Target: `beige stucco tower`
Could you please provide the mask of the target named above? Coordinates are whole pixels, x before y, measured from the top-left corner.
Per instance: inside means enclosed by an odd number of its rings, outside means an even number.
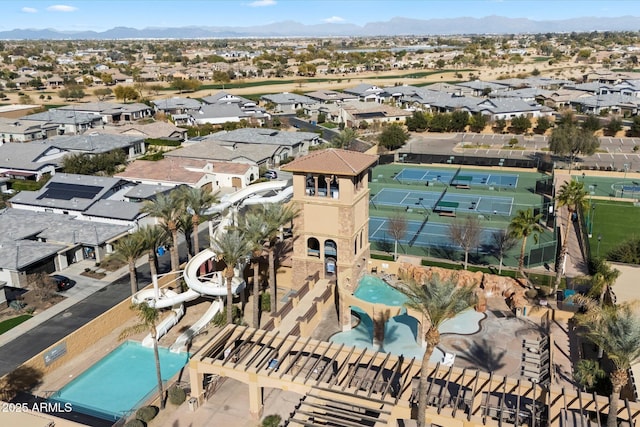
[[[369,259],[370,248],[368,236],[369,208],[369,194],[368,181],[370,169],[377,162],[378,156],[338,149],[328,149],[315,152],[295,160],[286,165],[282,169],[293,173],[293,200],[300,212],[294,223],[294,231],[295,235],[292,262],[294,287],[301,286],[308,277],[318,273],[319,278],[337,279],[339,287],[345,289],[351,289]]]

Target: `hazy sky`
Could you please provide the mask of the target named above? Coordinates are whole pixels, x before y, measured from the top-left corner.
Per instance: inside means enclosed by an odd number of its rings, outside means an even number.
[[[309,25],[330,22],[363,25],[369,22],[386,21],[394,17],[404,17],[420,19],[468,17],[482,17],[492,15],[540,20],[554,20],[592,16],[599,17],[640,16],[637,0],[461,0],[398,0],[394,1],[372,0],[247,0],[118,0],[51,1],[37,0],[23,1],[1,0],[0,5],[0,31],[18,28],[103,31],[118,26],[132,27],[140,29],[150,27],[215,26],[252,26],[290,20]]]

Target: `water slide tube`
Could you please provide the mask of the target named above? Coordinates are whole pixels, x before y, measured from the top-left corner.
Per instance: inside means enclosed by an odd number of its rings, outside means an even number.
[[[215,272],[206,276],[199,276],[198,272],[202,264],[207,262],[216,255],[212,250],[207,248],[194,256],[187,264],[183,273],[183,277],[189,289],[181,294],[168,289],[153,289],[143,290],[135,294],[132,298],[134,305],[145,301],[150,307],[161,308],[172,307],[172,313],[160,322],[156,329],[158,338],[167,333],[169,329],[177,323],[184,314],[184,302],[193,300],[203,295],[222,297],[227,295],[226,284],[226,279],[221,272]],[[207,213],[221,212],[236,204],[250,205],[281,202],[290,198],[293,193],[293,186],[287,187],[287,181],[271,181],[252,185],[227,196],[217,205],[209,209]],[[171,351],[178,352],[183,350],[189,342],[224,306],[221,299],[213,302],[208,310],[197,322],[181,335],[171,347]],[[237,294],[245,288],[245,282],[240,277],[240,271],[236,268],[232,283],[232,293]],[[232,223],[234,213],[230,211],[222,220],[216,229],[216,235],[225,232],[227,227]],[[153,341],[150,334],[143,340],[143,345],[152,346]],[[258,195],[276,191],[275,195],[263,197]]]

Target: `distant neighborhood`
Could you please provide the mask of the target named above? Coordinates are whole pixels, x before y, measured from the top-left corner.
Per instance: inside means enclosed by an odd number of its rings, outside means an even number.
[[[249,41],[223,47],[203,43],[199,48],[186,42],[156,42],[154,53],[139,43],[124,51],[122,43],[70,42],[65,45],[3,41],[0,50],[3,62],[0,72],[0,130],[0,187],[6,208],[0,213],[0,283],[9,288],[26,286],[26,277],[33,272],[53,273],[85,258],[99,262],[113,252],[114,242],[143,225],[155,223],[141,208],[144,202],[183,185],[225,195],[265,178],[265,172],[319,148],[335,145],[361,151],[377,149],[375,135],[390,125],[407,126],[409,130],[542,133],[565,111],[597,117],[602,127],[619,122],[618,132],[633,132],[640,105],[640,72],[633,71],[640,43],[611,43],[604,49],[572,47],[566,35],[553,35],[541,40],[529,36],[485,38],[480,42],[464,38],[449,39],[438,48],[410,48],[417,40],[393,38],[392,45],[407,43],[407,49],[393,50],[376,40],[330,42],[311,40]],[[353,78],[357,73],[449,69],[458,79],[427,84]],[[244,96],[225,86],[278,77],[295,79],[292,91],[264,93]],[[462,128],[432,126],[419,130],[410,123],[422,114],[432,117],[450,114],[465,115]],[[583,73],[565,78],[562,70],[543,73],[544,69],[566,60]],[[331,75],[324,89],[305,90],[308,79]],[[482,66],[489,70],[505,62],[507,72],[468,72],[469,67]],[[342,129],[356,130],[350,141],[337,143]],[[527,72],[518,71],[522,63],[534,64]],[[298,130],[294,120],[302,120],[309,126]],[[524,128],[515,125],[519,117],[528,120]],[[199,97],[202,86],[216,88]]]

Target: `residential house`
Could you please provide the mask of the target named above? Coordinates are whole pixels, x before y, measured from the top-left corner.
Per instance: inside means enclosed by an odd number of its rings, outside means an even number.
[[[119,150],[125,153],[128,160],[144,155],[146,150],[144,138],[136,135],[88,133],[83,135],[63,136],[54,137],[47,140],[47,144],[67,151],[71,153],[93,155],[106,153]]]
[[[39,191],[22,191],[14,196],[9,201],[11,207],[22,210],[38,212],[48,212],[66,215],[83,220],[126,226],[128,228],[137,228],[140,222],[146,215],[140,212],[142,204],[127,202],[124,196],[137,184],[119,178],[59,173],[52,177]]]
[[[25,116],[21,119],[39,123],[44,127],[48,127],[52,126],[57,128],[57,135],[74,135],[84,133],[86,130],[103,125],[102,117],[98,114],[94,113],[87,113],[70,110],[50,109],[48,111]]]
[[[330,103],[345,101],[357,100],[359,96],[342,92],[330,90],[318,90],[312,92],[306,93],[305,96],[313,99],[323,104]]]
[[[23,143],[42,139],[42,129],[38,123],[26,123],[16,119],[7,119],[0,117],[0,139],[2,144],[12,142],[18,142]]]
[[[203,105],[200,101],[190,98],[174,97],[158,100],[151,101],[156,112],[160,112],[172,116],[186,113],[190,110],[198,110]]]
[[[640,107],[640,97],[623,95],[613,94],[586,96],[571,100],[570,105],[577,111],[582,113],[598,115],[607,113],[622,114],[627,117],[638,114]]]
[[[344,93],[352,95],[357,96],[360,101],[367,102],[382,102],[383,98],[380,96],[385,90],[375,85],[370,84],[366,83],[362,83],[352,88],[348,88],[344,89]]]
[[[125,171],[114,176],[146,185],[165,188],[171,188],[183,185],[187,185],[194,188],[203,188],[211,192],[235,190],[244,188],[259,177],[259,168],[255,164],[231,162],[222,162],[204,159],[197,159],[185,157],[167,157],[158,161],[137,160],[129,164]]]
[[[296,112],[297,110],[307,108],[317,103],[317,101],[307,96],[287,92],[283,93],[262,95],[260,99],[273,105],[273,110],[277,113],[283,113],[292,114]]]
[[[61,270],[74,263],[87,258],[100,263],[106,255],[113,252],[113,242],[128,234],[129,228],[125,226],[80,220],[71,216],[52,213],[28,211],[10,208],[0,212],[0,302],[11,301],[29,285],[29,275],[37,273],[49,274]]]
[[[96,129],[94,133],[103,134],[114,134],[136,136],[146,139],[160,139],[176,141],[185,141],[187,138],[187,130],[176,126],[170,123],[158,121],[153,121],[155,122],[142,124],[132,124],[117,126],[106,126],[101,129]]]
[[[350,101],[337,104],[328,104],[321,107],[319,111],[325,113],[328,119],[333,122],[344,123],[349,127],[361,127],[363,123],[371,124],[382,123],[404,123],[405,119],[413,114],[409,111],[388,105],[370,102],[366,102],[357,100],[359,101]]]
[[[66,150],[51,146],[42,142],[32,142],[27,144],[15,143],[6,143],[0,146],[0,176],[14,179],[38,181],[46,176],[54,175],[61,167],[63,157],[69,153]]]
[[[202,141],[174,150],[165,153],[165,158],[172,158],[177,157],[195,159],[203,159],[212,161],[227,162],[255,165],[261,167],[270,168],[278,165],[282,160],[289,157],[289,151],[288,147],[277,145],[247,144],[222,142],[205,137]]]
[[[219,142],[223,145],[231,146],[241,144],[246,145],[277,146],[285,148],[279,160],[284,160],[289,157],[296,157],[308,154],[310,147],[316,146],[321,143],[319,135],[311,132],[290,132],[264,128],[242,128],[236,130],[219,132],[209,135],[208,138]]]
[[[97,114],[102,117],[103,123],[107,124],[114,123],[130,122],[147,118],[152,117],[154,113],[153,109],[145,104],[141,103],[124,104],[108,102],[89,102],[91,103],[76,104],[60,107],[56,110],[63,111],[68,111]]]
[[[534,117],[549,116],[553,113],[550,109],[534,102],[530,103],[518,99],[510,98],[492,98],[481,101],[468,111],[472,114],[479,113],[489,116],[494,121],[500,119],[508,120],[513,118],[522,116],[527,117]]]

